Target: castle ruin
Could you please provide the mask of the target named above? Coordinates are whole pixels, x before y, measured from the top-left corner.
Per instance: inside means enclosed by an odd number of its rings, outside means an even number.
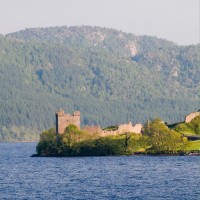
[[[76,126],[80,129],[80,113],[79,111],[75,111],[72,115],[65,113],[64,110],[61,109],[60,108],[56,114],[56,133],[59,134],[63,134],[67,126],[70,126],[68,125],[72,124]]]
[[[81,129],[80,114],[80,112],[79,111],[75,111],[72,115],[65,113],[64,110],[61,109],[60,108],[56,114],[56,133],[59,134],[63,134],[67,126],[68,126],[71,124],[72,124],[78,127],[79,129],[87,132],[93,134],[97,133],[100,137],[110,136],[124,134],[122,133],[132,132],[137,134],[141,134],[142,132],[142,128],[143,128],[142,124],[137,124],[133,125],[130,121],[128,124],[123,124],[116,126],[116,128],[112,130],[109,130],[103,129],[99,126],[86,126]],[[199,111],[191,113],[186,116],[185,117],[185,123],[189,123],[190,122],[196,117],[200,115],[200,109]]]
[[[98,126],[86,126],[81,129],[87,132],[94,133],[98,133],[98,135],[102,137],[109,136],[119,135],[124,133],[131,132],[138,134],[141,134],[142,128],[143,127],[142,124],[135,124],[134,127],[130,121],[128,124],[122,124],[117,126],[116,130],[104,130],[100,128],[102,127]]]
[[[132,125],[131,121],[127,124],[122,124],[117,126],[116,129],[117,130],[104,130],[99,126],[86,126],[82,128],[82,130],[88,132],[92,134],[96,133],[100,136],[103,137],[107,136],[116,135],[122,134],[128,132],[133,132],[137,134],[141,134],[142,128],[143,127],[142,124],[138,124]],[[59,134],[63,134],[67,126],[68,126],[71,124],[75,125],[76,126],[80,129],[81,129],[80,125],[80,113],[79,111],[75,111],[72,115],[65,113],[61,108],[56,114],[56,133]]]

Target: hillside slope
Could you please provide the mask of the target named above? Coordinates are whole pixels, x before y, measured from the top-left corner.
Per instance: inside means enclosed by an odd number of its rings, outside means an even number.
[[[82,26],[83,27],[59,27],[28,29],[0,37],[0,89],[1,93],[0,106],[0,140],[9,140],[13,139],[26,140],[33,137],[32,131],[39,131],[54,126],[54,112],[61,107],[67,112],[80,109],[82,116],[82,124],[107,126],[130,121],[141,122],[158,116],[170,123],[182,120],[186,114],[199,108],[200,86],[200,57],[199,53],[200,45],[180,46],[165,40],[147,36],[137,36],[106,28]]]

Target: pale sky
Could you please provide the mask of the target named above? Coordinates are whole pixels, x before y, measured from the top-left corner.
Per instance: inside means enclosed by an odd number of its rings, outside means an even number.
[[[199,28],[200,20],[200,5],[199,0],[0,0],[0,33],[4,34],[21,30],[27,28],[58,26],[64,26],[87,25],[113,28],[138,35],[148,35],[155,36],[173,41],[178,44],[187,45],[200,43],[200,26]]]

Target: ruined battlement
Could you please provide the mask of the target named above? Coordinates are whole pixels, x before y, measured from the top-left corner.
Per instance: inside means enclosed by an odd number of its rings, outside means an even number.
[[[71,125],[69,124],[74,124],[76,126],[80,129],[80,113],[79,111],[75,111],[74,113],[70,115],[70,114],[63,112],[65,111],[61,109],[60,108],[56,114],[55,113],[56,117],[56,133],[59,134],[63,134],[67,126]]]
[[[98,133],[98,135],[102,137],[109,136],[119,135],[127,132],[133,132],[137,134],[141,134],[142,130],[142,124],[138,124],[132,125],[132,124],[130,121],[128,124],[124,124],[118,125],[117,129],[115,130],[104,130],[99,126],[86,126],[81,129],[83,130],[90,133]]]
[[[122,124],[117,126],[119,127],[115,130],[102,130],[100,133],[100,134],[102,137],[114,135],[119,135],[125,133],[130,132],[138,134],[141,134],[142,130],[142,126],[143,128],[142,124],[138,124],[132,125],[132,123],[130,122],[127,124]]]

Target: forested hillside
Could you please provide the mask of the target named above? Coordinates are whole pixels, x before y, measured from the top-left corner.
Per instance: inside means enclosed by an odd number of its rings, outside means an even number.
[[[111,29],[83,26],[81,27],[60,27],[28,29],[4,36],[0,35],[0,130],[0,140],[34,140],[37,132],[54,126],[55,119],[54,114],[59,108],[63,108],[66,112],[81,111],[82,125],[86,124],[91,125],[99,124],[103,127],[131,121],[134,123],[141,122],[157,117],[161,118],[169,123],[183,120],[186,114],[199,109],[200,87],[200,45],[180,46],[168,41],[148,36],[136,36],[132,34]]]

